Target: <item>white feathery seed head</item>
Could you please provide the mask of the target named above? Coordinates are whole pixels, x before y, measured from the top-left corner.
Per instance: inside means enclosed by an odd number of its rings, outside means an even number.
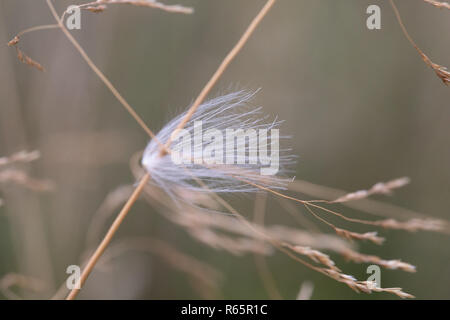
[[[284,189],[289,180],[282,177],[286,172],[287,166],[295,163],[295,156],[289,155],[290,149],[281,149],[280,142],[290,137],[280,135],[279,127],[282,122],[276,119],[271,122],[266,122],[268,117],[263,115],[260,107],[249,107],[249,102],[257,92],[238,91],[215,98],[200,105],[183,129],[174,131],[187,113],[185,112],[177,116],[164,126],[156,136],[158,141],[151,140],[144,152],[141,165],[152,175],[152,182],[171,194],[171,190],[179,187],[197,191],[222,193],[251,192],[259,190],[253,184],[274,189]],[[170,150],[169,154],[161,154],[161,144],[165,144],[171,140]],[[199,185],[198,180],[208,187]]]

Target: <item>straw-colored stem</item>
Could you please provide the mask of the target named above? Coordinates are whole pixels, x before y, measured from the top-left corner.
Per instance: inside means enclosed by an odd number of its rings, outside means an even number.
[[[17,34],[17,37],[20,37],[27,33],[41,30],[54,29],[61,27],[58,25],[60,24],[51,24],[49,25],[41,25],[29,28],[22,31]]]

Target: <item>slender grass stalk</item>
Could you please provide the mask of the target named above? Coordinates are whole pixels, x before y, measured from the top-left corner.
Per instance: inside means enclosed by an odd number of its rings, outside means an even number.
[[[442,81],[446,85],[450,85],[450,73],[447,68],[443,66],[433,62],[420,48],[415,42],[409,34],[404,24],[398,9],[393,0],[389,0],[390,4],[394,11],[394,13],[403,33],[412,46],[414,47],[419,54],[426,65],[433,69],[436,74]],[[430,3],[430,1],[426,1]]]
[[[425,2],[430,4],[436,7],[441,9],[445,8],[446,9],[450,9],[450,4],[447,2],[443,2],[432,0],[424,0]]]
[[[20,37],[27,33],[42,30],[55,29],[60,27],[59,24],[51,24],[47,25],[41,25],[29,28],[22,31],[15,36]]]

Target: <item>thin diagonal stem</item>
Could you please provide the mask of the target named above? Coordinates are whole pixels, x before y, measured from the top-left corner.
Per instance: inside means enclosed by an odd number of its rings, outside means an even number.
[[[51,24],[49,25],[41,25],[29,28],[22,31],[17,34],[17,37],[20,37],[27,33],[42,30],[53,29],[61,27],[58,25],[60,24]]]

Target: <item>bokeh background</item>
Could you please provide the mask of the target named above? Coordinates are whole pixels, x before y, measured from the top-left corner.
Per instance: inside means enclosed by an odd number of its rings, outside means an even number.
[[[212,97],[231,87],[262,89],[254,101],[270,114],[286,120],[281,131],[292,136],[292,146],[300,161],[295,169],[297,178],[350,191],[369,187],[377,182],[403,176],[411,177],[412,183],[385,200],[435,217],[450,219],[450,91],[422,61],[403,35],[387,1],[347,0],[282,0],[277,3],[213,90]],[[129,164],[131,156],[146,146],[148,138],[88,67],[59,30],[40,31],[23,37],[19,46],[48,70],[43,73],[17,62],[14,50],[5,45],[19,31],[35,25],[54,23],[44,0],[0,0],[0,157],[22,150],[39,150],[42,157],[25,168],[32,176],[51,180],[56,187],[53,192],[40,193],[12,184],[0,184],[0,197],[5,201],[0,210],[0,278],[12,272],[40,279],[46,285],[42,291],[35,292],[15,287],[14,292],[25,298],[50,298],[66,277],[66,266],[79,263],[86,244],[86,233],[94,214],[107,195],[117,187],[135,182]],[[155,132],[194,99],[228,51],[265,1],[179,0],[182,4],[196,8],[193,15],[171,14],[157,10],[127,6],[111,6],[101,14],[82,12],[82,30],[72,32],[90,56]],[[258,275],[252,255],[237,257],[212,249],[193,240],[183,230],[157,215],[148,203],[141,201],[134,208],[117,235],[117,239],[133,236],[151,236],[169,243],[181,251],[214,266],[224,274],[220,287],[221,298],[268,298]],[[363,243],[361,250],[388,258],[400,258],[417,266],[416,274],[383,270],[381,280],[384,287],[398,286],[422,299],[450,299],[450,262],[449,237],[441,234],[380,231],[389,240],[381,247]],[[201,298],[185,275],[174,270],[156,256],[143,253],[127,253],[116,259],[110,268],[93,273],[80,297],[87,299],[160,299]],[[437,9],[419,0],[398,0],[397,4],[410,34],[435,63],[450,65],[450,11]],[[309,281],[314,284],[313,299],[390,299],[395,297],[384,294],[356,294],[345,286],[305,268],[277,252],[267,260],[283,298],[294,300],[302,283]],[[382,30],[370,31],[366,28],[366,7],[376,3],[382,8]],[[294,225],[294,221],[277,206],[269,203],[266,223]],[[366,280],[366,265],[348,263],[338,257],[332,256],[345,272]],[[75,1],[54,0],[59,13]],[[234,199],[235,205],[244,207],[254,196]]]

